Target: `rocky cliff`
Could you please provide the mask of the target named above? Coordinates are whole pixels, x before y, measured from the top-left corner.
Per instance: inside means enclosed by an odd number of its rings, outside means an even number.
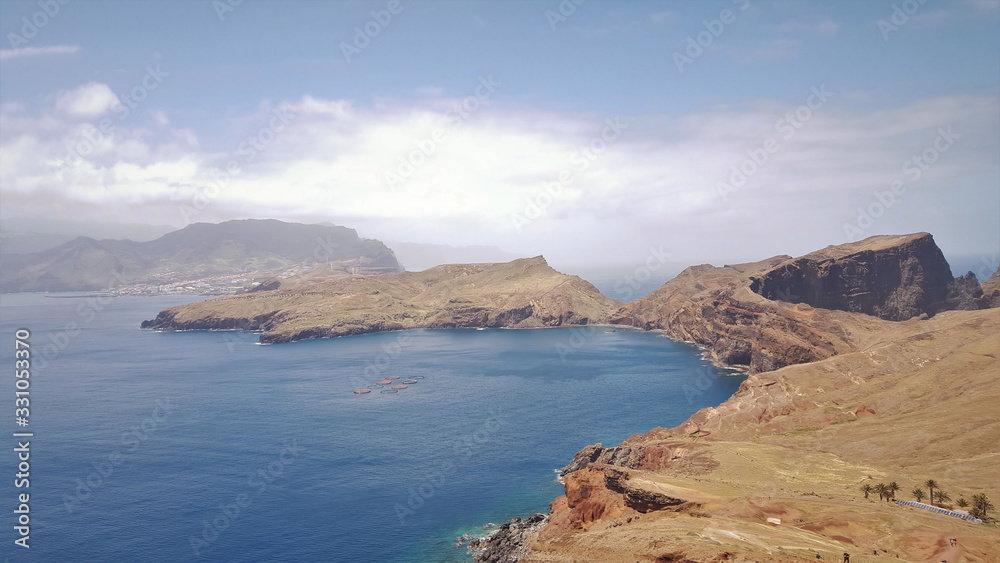
[[[953,281],[949,265],[929,233],[905,236],[875,236],[856,243],[829,247],[783,263],[751,279],[750,289],[768,299],[808,304],[814,307],[864,313],[888,320],[900,321],[924,314],[932,314],[944,305],[950,285]]]
[[[417,328],[499,327],[537,327],[605,323],[621,303],[604,296],[587,281],[554,271],[541,256],[499,264],[445,265],[418,272],[407,272],[391,275],[326,277],[314,274],[304,277],[269,282],[266,286],[274,289],[214,299],[174,307],[160,312],[156,318],[142,323],[141,328],[163,330],[232,330],[263,331],[259,341],[269,343]]]
[[[778,256],[759,262],[715,267],[707,265],[691,267],[650,295],[629,303],[611,317],[614,322],[649,329],[661,329],[672,338],[694,342],[708,347],[712,358],[722,364],[747,367],[751,374],[814,361],[855,349],[884,320],[898,321],[949,309],[975,309],[981,306],[976,278],[953,278],[948,264],[929,233],[901,236],[875,236],[855,243],[833,246],[797,258]]]
[[[506,522],[492,535],[476,542],[475,547],[478,551],[475,557],[475,563],[516,563],[526,556],[528,551],[528,543],[533,540],[548,521],[548,515],[542,514],[536,514],[528,519],[514,518]]]

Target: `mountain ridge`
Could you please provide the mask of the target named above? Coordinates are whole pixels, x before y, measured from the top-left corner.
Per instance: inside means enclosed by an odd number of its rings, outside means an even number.
[[[398,271],[399,266],[392,251],[380,241],[360,238],[354,229],[339,226],[305,225],[272,220],[247,219],[218,223],[196,223],[145,242],[112,239],[98,240],[88,237],[79,237],[51,249],[37,253],[2,256],[4,268],[0,281],[0,292],[104,290],[128,283],[161,283],[166,280],[277,270],[304,263],[332,263],[345,270],[352,267],[380,268]]]

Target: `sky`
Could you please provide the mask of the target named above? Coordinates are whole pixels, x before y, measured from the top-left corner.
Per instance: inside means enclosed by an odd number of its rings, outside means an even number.
[[[347,225],[372,238],[451,245],[490,245],[523,255],[545,255],[551,264],[641,263],[653,255],[691,263],[757,260],[778,254],[795,255],[877,234],[931,232],[947,255],[981,256],[985,264],[1000,260],[1000,0],[866,0],[833,2],[770,0],[619,2],[591,0],[342,2],[242,0],[110,1],[86,0],[0,1],[0,220],[17,217],[174,225],[254,217]]]

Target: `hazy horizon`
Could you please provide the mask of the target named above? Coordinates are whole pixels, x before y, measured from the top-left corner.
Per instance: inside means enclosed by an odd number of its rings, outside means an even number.
[[[31,25],[40,5],[32,1],[0,3],[6,41],[0,54],[0,221],[21,217],[173,226],[251,217],[349,226],[368,238],[461,246],[493,246],[517,255],[545,255],[552,264],[639,264],[655,249],[681,263],[752,261],[779,254],[796,255],[876,234],[932,233],[946,255],[977,255],[995,263],[1000,255],[1000,67],[1000,1],[978,0],[918,5],[914,13],[896,15],[891,1],[828,4],[813,2],[608,3],[586,2],[273,3],[73,3]]]
[[[720,256],[698,260],[674,260],[668,255],[658,253],[662,250],[650,247],[644,260],[621,258],[617,260],[570,262],[545,258],[551,266],[566,274],[577,275],[598,287],[606,296],[628,300],[647,294],[674,277],[687,267],[703,264],[718,266],[763,260],[773,256],[756,256],[749,259]],[[531,257],[539,254],[515,254],[496,246],[466,246],[458,244],[438,244],[385,240],[362,234],[363,238],[380,240],[393,250],[401,266],[408,271],[419,271],[442,264],[484,262],[506,262],[514,259]],[[151,226],[128,224],[91,223],[76,221],[43,221],[35,224],[35,234],[49,234],[62,233],[67,241],[76,236],[90,236],[94,238],[129,239],[139,241],[157,239],[150,235],[167,227],[161,225]],[[981,282],[991,276],[1000,266],[997,255],[944,252],[954,275],[963,275],[971,270]],[[43,240],[34,252],[57,246],[64,240]],[[6,248],[7,240],[1,239],[0,253],[17,253]],[[26,228],[29,222],[20,218],[13,223],[18,227]],[[128,236],[129,231],[148,235],[138,237]],[[99,231],[109,236],[96,236]]]

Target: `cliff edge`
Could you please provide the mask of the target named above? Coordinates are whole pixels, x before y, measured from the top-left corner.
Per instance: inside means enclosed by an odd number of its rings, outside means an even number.
[[[900,321],[953,309],[982,309],[980,286],[974,277],[953,279],[949,265],[929,233],[896,236],[874,236],[858,242],[833,246],[796,258],[784,255],[757,262],[719,267],[704,265],[690,267],[649,295],[629,303],[612,315],[613,322],[648,329],[662,329],[670,338],[695,342],[707,347],[712,358],[720,364],[745,367],[750,373],[766,372],[790,365],[813,362],[856,349],[874,332],[882,329],[883,321]]]

